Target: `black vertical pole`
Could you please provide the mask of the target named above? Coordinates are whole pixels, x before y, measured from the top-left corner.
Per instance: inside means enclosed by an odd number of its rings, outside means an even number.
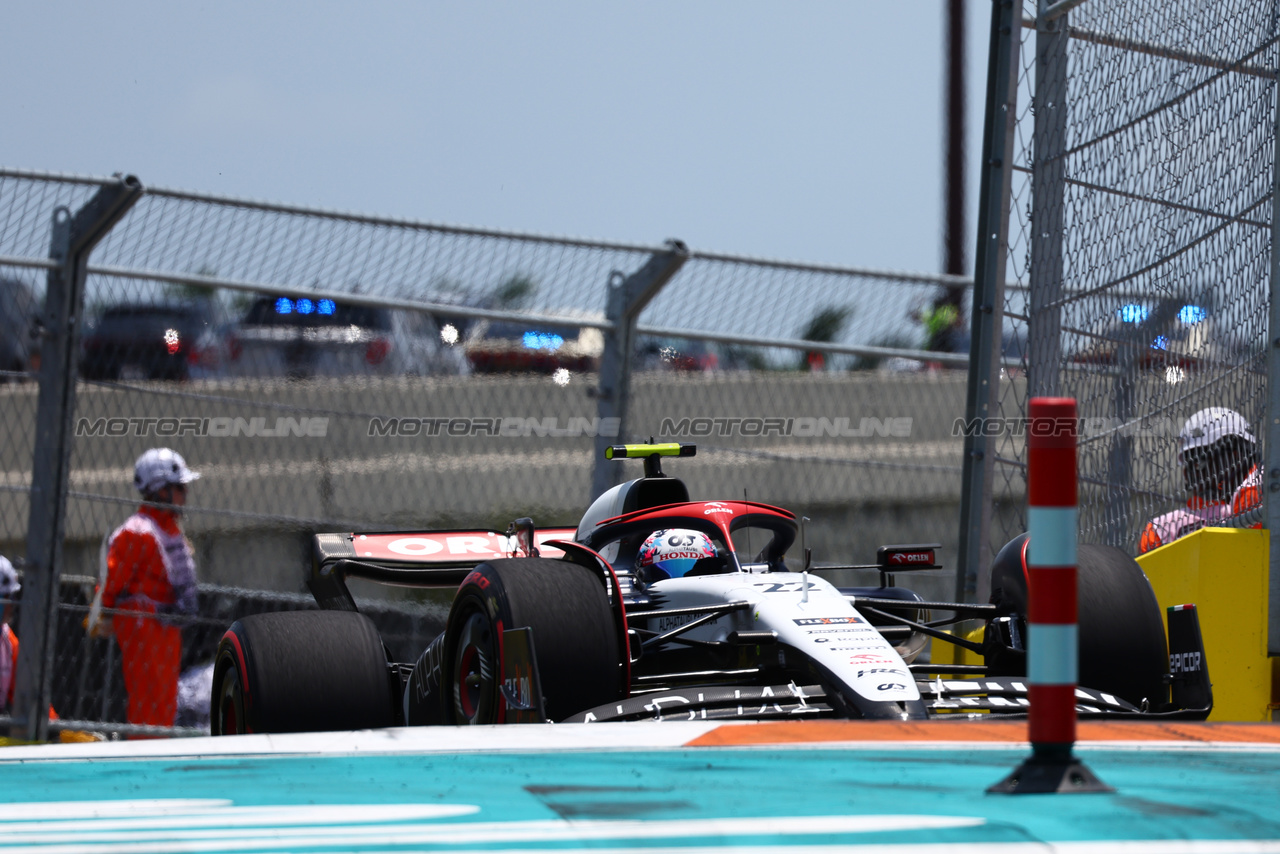
[[[983,427],[997,408],[998,379],[1008,238],[1009,202],[1017,92],[1020,12],[1012,0],[993,0],[979,197],[969,369],[967,381],[964,448],[956,600],[963,602],[974,601],[983,585],[980,575],[985,568],[991,512],[994,440],[985,435]]]
[[[966,110],[965,39],[966,20],[965,0],[948,0],[947,19],[946,82],[946,185],[944,251],[944,273],[963,276],[966,272],[965,239],[965,162]],[[954,297],[956,307],[964,289],[957,287],[949,289],[949,298]]]
[[[41,348],[40,387],[37,408],[37,431],[33,462],[23,599],[18,627],[21,641],[13,708],[13,737],[39,742],[48,738],[48,713],[51,699],[56,622],[75,402],[80,320],[83,307],[88,258],[94,247],[141,197],[142,186],[136,177],[127,176],[100,188],[93,198],[74,215],[64,207],[55,211],[50,258],[58,264],[49,271],[43,317],[44,337]]]
[[[966,25],[965,0],[947,0],[944,92],[944,122],[945,126],[943,272],[954,275],[966,274],[965,239],[965,140],[966,132],[965,109],[965,33]],[[940,319],[930,325],[931,337],[926,346],[932,351],[953,351],[957,349],[958,334],[964,329],[963,302],[965,288],[960,285],[948,285],[940,289],[931,308],[934,314],[946,310],[945,322]]]

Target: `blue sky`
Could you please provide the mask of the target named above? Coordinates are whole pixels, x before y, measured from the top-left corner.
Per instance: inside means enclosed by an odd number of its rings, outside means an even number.
[[[484,3],[402,2],[75,2],[15,0],[7,5],[0,37],[0,164],[94,175],[128,170],[150,184],[451,223],[649,243],[675,236],[700,249],[827,263],[931,271],[941,265],[943,0],[814,2]],[[968,220],[974,220],[989,3],[968,0]]]

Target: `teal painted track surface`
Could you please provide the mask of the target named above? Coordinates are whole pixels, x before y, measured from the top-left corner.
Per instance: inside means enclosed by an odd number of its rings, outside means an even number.
[[[1079,755],[1117,794],[994,795],[983,792],[1025,757],[1026,748],[864,747],[691,748],[318,755],[31,759],[9,760],[0,750],[0,852],[355,851],[539,851],[588,848],[622,851],[856,851],[931,852],[969,851],[1280,852],[1280,750],[1080,749]]]

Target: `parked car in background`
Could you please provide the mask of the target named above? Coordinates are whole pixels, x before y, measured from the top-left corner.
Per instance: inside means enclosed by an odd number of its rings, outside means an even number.
[[[83,335],[81,346],[81,375],[87,379],[100,380],[134,379],[183,380],[216,376],[223,371],[229,354],[227,317],[216,299],[198,299],[180,302],[115,304],[106,307],[90,322]]]
[[[31,288],[23,281],[5,278],[0,280],[0,373],[0,381],[21,379],[23,374],[30,374],[39,368],[39,340],[35,334],[38,322],[39,305]]]
[[[481,321],[475,325],[464,347],[465,354],[473,370],[480,373],[527,372],[550,374],[562,369],[573,373],[597,371],[604,344],[603,332],[592,327],[580,327],[564,324],[525,323],[505,321]]]
[[[1082,329],[1073,330],[1064,335],[1063,347],[1071,361],[1080,364],[1122,366],[1161,373],[1170,383],[1180,381],[1187,373],[1209,365],[1232,365],[1247,362],[1252,357],[1248,343],[1262,336],[1237,319],[1229,321],[1222,317],[1207,295],[1166,297],[1151,301],[1128,302]]]
[[[664,370],[684,372],[701,372],[723,370],[742,370],[751,368],[749,348],[735,347],[700,339],[650,335],[638,336],[635,349],[633,365],[636,370]]]
[[[298,379],[314,377],[458,374],[466,365],[447,323],[440,323],[428,313],[341,303],[333,300],[264,296],[253,301],[231,339],[232,373],[238,376],[280,376]]]

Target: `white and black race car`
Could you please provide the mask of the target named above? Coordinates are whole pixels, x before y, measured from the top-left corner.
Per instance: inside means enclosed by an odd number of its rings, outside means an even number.
[[[615,445],[611,458],[643,458],[645,474],[602,493],[574,528],[535,530],[531,519],[517,519],[506,532],[483,530],[318,534],[308,584],[321,610],[263,614],[236,621],[220,642],[214,674],[212,728],[215,734],[334,730],[395,726],[670,719],[857,718],[907,720],[943,715],[1026,714],[1026,534],[1004,547],[993,565],[991,604],[933,603],[894,583],[895,573],[936,569],[936,545],[885,546],[877,554],[880,587],[836,588],[811,567],[807,549],[797,572],[786,561],[800,530],[794,513],[752,501],[690,501],[686,484],[661,472],[661,456],[692,456],[693,445]],[[1086,545],[1079,548],[1079,714],[1204,719],[1213,705],[1194,607],[1169,611],[1169,643],[1153,592],[1137,563],[1117,549]],[[359,612],[345,582],[351,576],[396,585],[457,587],[445,629],[412,663],[391,661],[373,623]],[[983,665],[931,664],[917,660],[933,637],[980,652]],[[1170,653],[1197,666],[1169,675]],[[954,629],[976,621],[984,625],[980,640]]]

